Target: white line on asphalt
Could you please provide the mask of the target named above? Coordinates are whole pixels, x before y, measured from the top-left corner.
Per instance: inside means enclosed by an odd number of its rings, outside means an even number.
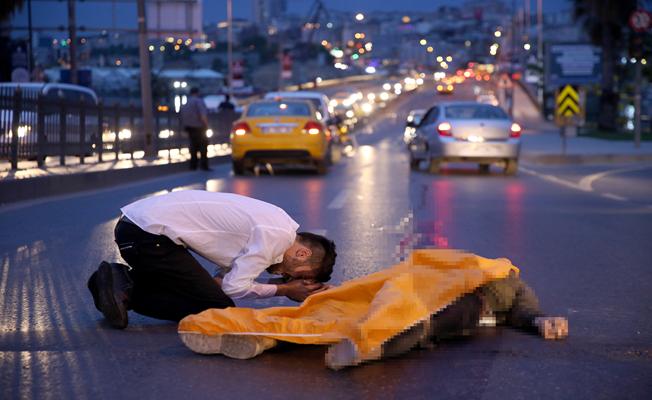
[[[612,199],[620,201],[627,201],[627,198],[615,194],[609,193],[602,193],[601,196]]]
[[[585,178],[595,177],[593,179],[584,181],[584,183],[580,182],[579,184],[561,179],[552,175],[543,174],[524,167],[519,167],[519,169],[527,174],[536,176],[542,179],[562,185],[567,187],[585,192],[595,192],[592,188],[592,182],[604,176],[608,173],[620,171],[620,172],[644,169],[640,167],[635,169],[633,168],[610,171],[606,171],[607,173],[602,173],[591,175]],[[626,197],[610,193],[600,193],[601,196],[610,199],[620,201],[629,201]]]
[[[558,177],[551,175],[539,173],[539,172],[520,166],[518,169],[530,175],[536,176],[545,180],[553,182],[570,188],[590,193],[591,189],[586,189],[579,185],[573,182],[558,178]]]
[[[648,169],[652,168],[649,164],[648,166],[642,166],[617,169],[605,171],[598,173],[593,174],[582,178],[579,183],[579,186],[583,188],[584,190],[589,191],[593,190],[592,186],[593,182],[606,176],[611,174],[615,174],[625,172],[631,172],[635,171]]]
[[[333,199],[327,207],[329,209],[341,209],[346,201],[349,195],[349,191],[348,189],[344,189]]]

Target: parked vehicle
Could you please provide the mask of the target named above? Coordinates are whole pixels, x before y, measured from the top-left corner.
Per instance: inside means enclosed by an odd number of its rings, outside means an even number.
[[[266,163],[288,165],[298,164],[314,166],[319,174],[326,174],[330,161],[330,135],[323,124],[321,115],[309,100],[285,99],[255,101],[246,107],[242,117],[234,123],[230,136],[232,148],[232,162],[234,174],[239,175],[258,164]]]
[[[416,132],[416,128],[420,123],[427,110],[423,109],[416,109],[410,111],[406,119],[406,121],[403,138],[404,138],[404,143],[408,144],[415,136]]]
[[[488,171],[492,162],[503,162],[505,174],[512,175],[517,172],[520,147],[521,127],[516,123],[499,107],[473,102],[446,102],[435,105],[429,109],[416,129],[416,134],[408,143],[411,168],[418,168],[421,161],[428,161],[430,173],[438,173],[443,162],[470,162],[477,163],[482,171]]]
[[[225,101],[225,95],[208,95],[203,98],[207,108],[209,112],[215,113],[219,111],[218,110],[220,104]],[[234,111],[239,114],[243,112],[243,108],[234,97],[230,97],[229,101],[234,107]]]
[[[495,95],[491,92],[490,92],[479,94],[476,98],[476,102],[483,104],[487,104],[495,106],[499,106],[499,102]]]
[[[48,153],[48,147],[60,146],[61,127],[65,124],[65,142],[72,142],[78,144],[69,147],[70,154],[91,154],[94,138],[96,134],[97,117],[91,113],[85,116],[84,129],[84,138],[80,137],[82,132],[79,117],[79,110],[82,104],[90,108],[97,107],[98,99],[94,91],[83,86],[60,83],[19,83],[5,82],[0,84],[0,97],[3,101],[0,105],[0,156],[8,157],[11,151],[12,133],[15,114],[14,105],[15,94],[20,90],[20,109],[18,120],[17,135],[19,151],[18,158],[37,159],[38,145],[42,154]],[[39,144],[37,126],[40,122],[41,126],[41,141]]]

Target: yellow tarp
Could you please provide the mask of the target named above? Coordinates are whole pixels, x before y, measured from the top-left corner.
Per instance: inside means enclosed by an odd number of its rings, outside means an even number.
[[[309,297],[300,306],[259,309],[242,308],[212,309],[187,317],[180,321],[178,332],[192,332],[210,335],[221,334],[254,334],[300,344],[332,344],[348,337],[356,346],[361,357],[377,353],[383,343],[401,331],[426,318],[452,302],[458,297],[489,281],[506,277],[510,270],[519,271],[508,259],[488,259],[472,254],[451,250],[422,249],[414,251],[407,260],[392,267],[373,274],[345,282],[340,286]]]

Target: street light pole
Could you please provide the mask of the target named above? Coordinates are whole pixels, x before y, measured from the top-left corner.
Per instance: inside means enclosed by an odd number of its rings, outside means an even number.
[[[543,96],[543,71],[545,63],[544,64],[543,57],[544,44],[543,35],[543,11],[542,6],[543,0],[537,0],[537,57],[538,63],[542,69],[540,80],[537,93],[538,95],[538,100],[542,110],[544,109],[543,104],[544,101]]]
[[[640,148],[641,134],[641,96],[642,74],[641,58],[639,57],[635,65],[635,82],[634,89],[635,87],[634,99],[635,115],[634,138],[634,142],[635,148]]]
[[[145,157],[152,157],[156,156],[153,146],[153,114],[151,86],[150,67],[150,58],[147,46],[147,28],[145,14],[145,0],[137,0],[138,28],[139,52],[141,91],[142,115],[143,130],[145,141]]]
[[[78,84],[77,73],[77,69],[76,50],[77,46],[76,35],[76,23],[75,0],[68,0],[68,23],[69,39],[70,41],[68,49],[69,50],[70,70],[70,83],[74,84]]]
[[[30,75],[30,81],[32,80],[33,62],[34,64],[33,57],[33,41],[32,18],[32,4],[31,0],[28,0],[27,4],[28,6],[28,50],[27,54],[28,66],[28,71]]]
[[[232,82],[233,78],[233,58],[232,49],[233,45],[232,16],[232,0],[227,0],[227,20],[228,24],[227,31],[227,49],[228,71],[228,92],[229,96],[233,96],[233,86]]]

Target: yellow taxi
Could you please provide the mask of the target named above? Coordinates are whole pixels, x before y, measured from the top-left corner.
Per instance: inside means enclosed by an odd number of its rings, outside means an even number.
[[[319,174],[326,174],[330,161],[330,132],[324,125],[320,114],[309,101],[288,99],[257,101],[249,104],[240,119],[234,122],[230,135],[232,150],[232,162],[234,174],[239,175],[259,164],[308,165],[316,168]]]
[[[454,90],[454,86],[452,81],[448,80],[445,80],[438,84],[437,83],[436,89],[439,95],[440,94],[452,94]]]

